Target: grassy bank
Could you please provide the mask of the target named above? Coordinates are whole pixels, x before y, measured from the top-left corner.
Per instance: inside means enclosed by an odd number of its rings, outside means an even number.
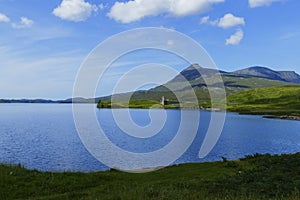
[[[159,101],[153,100],[130,100],[129,103],[121,102],[122,101],[118,102],[104,101],[99,101],[97,104],[97,108],[126,108],[141,109],[160,108],[170,108],[174,109],[179,108],[178,102],[174,101],[170,101],[168,105],[161,105]]]
[[[112,199],[226,199],[299,199],[300,181],[300,152],[299,154],[275,156],[256,154],[237,161],[227,161],[224,157],[222,162],[186,164],[168,167],[154,172],[143,174],[132,174],[115,171],[100,172],[94,173],[81,173],[69,172],[61,173],[41,172],[25,169],[20,166],[14,166],[0,165],[0,199]]]
[[[227,99],[227,105],[228,103],[227,109],[230,111],[242,113],[247,114],[258,114],[279,116],[284,115],[296,116],[300,116],[300,86],[286,86],[282,87],[260,88],[247,90],[236,94],[230,95]]]

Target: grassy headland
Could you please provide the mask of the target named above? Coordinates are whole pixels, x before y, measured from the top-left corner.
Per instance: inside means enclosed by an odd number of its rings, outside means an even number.
[[[97,104],[97,107],[100,108],[137,108],[141,109],[158,108],[179,108],[179,106],[174,104],[178,104],[178,102],[175,102],[168,105],[161,105],[159,101],[153,100],[130,100],[129,103],[121,102],[122,101],[117,102],[105,101],[104,102],[100,100]]]
[[[285,86],[281,87],[259,88],[247,90],[236,94],[230,95],[227,99],[227,110],[240,113],[247,114],[258,114],[278,116],[296,116],[300,117],[300,86]]]
[[[68,172],[61,173],[41,172],[34,170],[28,170],[20,166],[14,166],[0,165],[0,198],[3,199],[296,199],[300,199],[300,153],[291,155],[263,155],[257,154],[235,161],[228,161],[224,157],[222,162],[200,163],[185,164],[181,165],[168,167],[157,171],[143,174],[133,174],[115,171],[96,172],[90,173]]]
[[[243,114],[252,114],[271,115],[275,117],[279,117],[286,118],[292,116],[296,119],[300,118],[300,86],[290,85],[292,86],[283,86],[266,88],[262,88],[248,89],[238,93],[232,94],[227,97],[227,111],[237,112]],[[132,108],[180,108],[179,103],[175,100],[171,100],[168,105],[161,106],[159,100],[143,100],[141,99],[137,100],[134,99],[129,101],[129,104],[118,102],[112,103],[109,101],[104,102],[100,101],[98,104],[98,108],[123,108],[127,107]],[[199,108],[210,108],[211,104],[209,100],[198,99],[199,103]],[[196,105],[191,105],[183,102],[181,108],[194,108]],[[215,102],[217,106],[219,102]],[[224,100],[218,100],[221,102]]]

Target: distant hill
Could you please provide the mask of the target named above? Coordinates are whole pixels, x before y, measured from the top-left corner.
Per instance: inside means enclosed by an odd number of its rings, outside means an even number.
[[[253,77],[257,77],[264,78],[281,81],[295,83],[300,83],[300,75],[299,75],[293,71],[275,71],[265,67],[256,66],[254,67],[250,67],[245,69],[234,71],[233,73],[237,75],[241,75]]]
[[[58,103],[93,103],[97,102],[97,100],[92,98],[86,99],[87,98],[78,97],[76,98],[71,98],[64,100],[59,100],[55,102]]]
[[[0,99],[0,103],[41,103],[39,104],[54,103],[56,104],[61,103],[94,103],[98,102],[98,99],[90,98],[91,99],[79,98],[68,98],[70,99],[60,100],[56,100],[38,99]]]
[[[232,72],[219,71],[214,69],[203,68],[197,64],[193,64],[184,70],[176,77],[163,85],[168,85],[173,84],[179,82],[183,82],[185,79],[192,83],[192,87],[203,86],[207,86],[207,83],[204,82],[204,77],[210,82],[210,86],[216,86],[220,84],[212,81],[211,81],[217,74],[221,75],[223,79],[225,87],[230,88],[255,88],[285,85],[290,84],[288,83],[299,84],[300,82],[300,75],[292,71],[275,71],[265,67],[251,67],[244,69]]]
[[[43,99],[0,99],[0,103],[56,103],[56,101]]]
[[[294,72],[284,71],[286,72],[279,72],[263,67],[252,67],[238,71],[230,72],[220,71],[212,69],[203,68],[197,64],[193,64],[182,71],[175,77],[173,79],[162,85],[147,91],[140,91],[135,93],[132,97],[132,99],[141,99],[143,96],[149,99],[155,100],[149,95],[153,95],[156,99],[160,96],[166,96],[167,98],[174,99],[175,95],[167,88],[172,88],[172,91],[174,91],[188,101],[191,97],[192,94],[187,92],[187,89],[191,86],[200,100],[207,100],[210,98],[208,90],[209,86],[211,91],[217,94],[223,83],[227,94],[228,95],[240,92],[246,89],[257,88],[263,88],[279,86],[294,85],[300,83],[300,76]],[[221,75],[223,82],[217,81],[216,76]]]
[[[220,93],[220,88],[224,86],[227,96],[241,92],[247,89],[256,88],[265,88],[292,85],[298,85],[299,79],[298,80],[299,75],[294,72],[284,71],[286,72],[279,72],[263,67],[254,67],[232,72],[221,71],[213,69],[203,68],[197,64],[193,64],[182,71],[172,79],[164,84],[148,90],[144,90],[114,95],[115,102],[122,102],[129,98],[133,101],[140,100],[155,101],[159,102],[162,96],[166,97],[173,104],[178,101],[178,97],[184,102],[193,102],[192,99],[196,93],[196,95],[202,107],[210,107],[210,93],[214,93],[217,98]],[[111,100],[111,96],[108,96],[99,98],[103,103]],[[221,75],[222,80],[216,79],[216,75]],[[225,97],[219,96],[220,99]],[[193,90],[189,90],[192,86]],[[210,92],[208,89],[209,86]],[[176,97],[174,93],[176,93]]]

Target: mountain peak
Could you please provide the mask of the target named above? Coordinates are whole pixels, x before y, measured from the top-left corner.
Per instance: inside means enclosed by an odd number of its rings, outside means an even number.
[[[218,69],[213,69],[201,67],[200,65],[195,63],[191,65],[182,71],[181,71],[179,76],[175,77],[175,79],[182,79],[183,77],[188,81],[197,79],[201,77],[204,77],[211,76],[215,75],[219,73],[225,73],[227,72],[216,70]]]

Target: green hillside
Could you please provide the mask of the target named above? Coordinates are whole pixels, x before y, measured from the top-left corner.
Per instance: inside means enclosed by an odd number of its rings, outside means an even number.
[[[300,86],[287,86],[283,87],[258,88],[248,90],[235,94],[233,94],[227,97],[228,110],[241,113],[256,114],[286,115],[300,116]]]
[[[114,107],[128,107],[125,102],[129,98],[130,100],[129,107],[134,108],[148,108],[155,104],[159,104],[161,97],[164,96],[173,104],[177,104],[180,98],[182,105],[186,105],[186,102],[195,102],[192,100],[195,94],[199,102],[199,107],[210,107],[210,95],[206,83],[202,80],[198,80],[189,82],[194,90],[187,89],[187,83],[179,82],[169,82],[161,86],[151,89],[147,91],[139,91],[132,93],[119,94],[114,97]],[[292,84],[280,81],[251,77],[247,78],[227,76],[223,76],[224,83],[225,89],[227,96],[238,93],[248,90],[252,88],[265,88],[279,86],[287,86]],[[211,88],[211,92],[215,92],[215,96],[218,96],[219,90],[218,85],[221,83],[212,83],[209,87]],[[107,97],[101,99],[105,107],[111,107],[110,96],[108,99]],[[167,88],[175,88],[177,89],[173,92]],[[193,107],[195,105],[189,105]],[[171,108],[175,106],[169,106]],[[175,95],[176,92],[177,98]]]
[[[98,108],[105,107],[128,107],[127,102],[130,98],[129,107],[134,108],[148,108],[158,103],[163,96],[169,100],[171,106],[164,106],[171,108],[177,108],[180,102],[181,108],[194,108],[198,106],[205,108],[211,107],[210,101],[212,95],[214,98],[214,103],[224,102],[225,94],[221,92],[221,89],[225,90],[226,96],[232,99],[228,106],[229,110],[250,113],[270,113],[285,114],[295,110],[295,107],[289,107],[292,100],[282,98],[289,98],[293,99],[293,92],[287,97],[278,95],[287,93],[289,91],[283,86],[299,86],[300,76],[294,72],[290,71],[276,71],[263,67],[253,67],[233,72],[220,71],[213,69],[203,68],[197,64],[193,64],[181,72],[171,80],[164,84],[148,90],[131,92],[127,93],[114,95],[111,101],[111,96],[99,98],[103,104]],[[285,88],[274,93],[272,89],[269,96],[264,96],[264,103],[251,101],[242,101],[242,99],[233,99],[245,95],[251,95],[250,92],[242,93],[245,91],[255,88],[269,88],[272,87],[278,87]],[[261,91],[267,95],[269,90],[253,90],[256,93]],[[197,97],[199,103],[196,103],[195,96]],[[237,96],[231,95],[243,92]],[[226,109],[219,104],[221,109]],[[280,101],[286,101],[284,104]],[[267,101],[270,97],[270,101],[266,102]],[[277,94],[277,96],[271,96]]]
[[[264,88],[280,86],[284,86],[293,85],[293,83],[263,78],[253,77],[242,77],[232,76],[224,75],[226,76],[222,76],[226,90],[227,93],[230,94],[240,92],[246,89],[255,88]]]
[[[278,77],[272,74],[276,74],[280,73],[267,68],[263,68],[263,72],[272,75],[259,76],[255,75],[241,74],[233,72],[217,71],[219,70],[204,68],[197,64],[193,64],[181,72],[175,77],[171,80],[161,86],[152,89],[152,92],[160,92],[164,91],[164,88],[170,88],[178,94],[183,97],[184,100],[188,101],[191,97],[192,93],[188,93],[188,89],[191,87],[194,89],[199,101],[209,100],[210,96],[208,91],[208,87],[210,88],[210,92],[215,93],[217,96],[220,92],[220,88],[224,87],[227,95],[240,92],[246,89],[255,88],[265,88],[270,87],[291,85],[295,85],[299,82],[291,82],[287,81],[278,75]],[[257,71],[262,71],[260,67]],[[293,74],[295,73],[291,72]]]
[[[163,95],[164,96],[172,101],[176,101],[177,99],[174,93],[174,92],[179,96],[178,97],[188,101],[196,94],[197,98],[201,101],[211,99],[207,87],[210,87],[212,91],[218,93],[221,82],[213,82],[214,77],[207,78],[211,84],[207,85],[202,79],[190,81],[188,86],[188,82],[172,81],[165,84],[146,91],[138,91],[131,93],[118,94],[114,96],[115,100],[119,101],[123,101],[129,97],[133,100],[150,100],[159,101]],[[249,77],[247,78],[223,75],[222,78],[224,82],[225,89],[227,94],[231,94],[240,92],[246,89],[255,88],[263,88],[279,86],[283,86],[292,85],[290,83],[262,78]],[[103,97],[101,101],[109,101],[111,97]],[[176,88],[172,90],[174,91],[172,92],[167,88]],[[192,87],[193,91],[186,89]]]
[[[296,83],[292,83],[279,80],[275,80],[267,78],[250,76],[239,75],[231,73],[225,72],[219,72],[222,78],[221,82],[218,77],[219,71],[208,69],[202,68],[197,65],[193,65],[182,72],[171,80],[166,83],[162,85],[146,91],[139,91],[121,94],[114,95],[115,101],[121,102],[130,97],[131,100],[148,100],[159,101],[163,95],[171,101],[178,101],[180,98],[183,102],[181,103],[192,101],[195,94],[200,102],[205,101],[209,101],[210,97],[208,87],[210,88],[210,92],[214,93],[216,97],[217,96],[223,84],[227,95],[243,91],[247,89],[256,88],[266,88],[271,87],[293,85],[297,85]],[[110,101],[111,96],[99,98],[103,101]],[[193,68],[195,67],[203,73],[205,78],[201,75]],[[173,94],[176,93],[177,97]],[[189,89],[192,88],[193,90]]]

